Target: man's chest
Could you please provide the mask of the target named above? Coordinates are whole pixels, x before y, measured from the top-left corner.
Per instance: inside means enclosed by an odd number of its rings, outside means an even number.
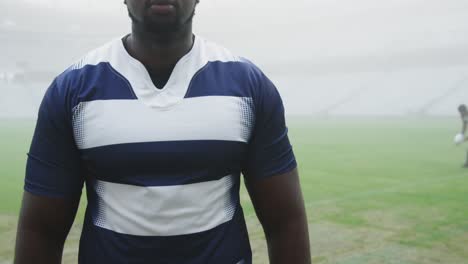
[[[170,181],[177,178],[181,181],[192,181],[188,177],[219,177],[241,169],[242,164],[253,127],[254,111],[250,98],[226,96],[204,96],[185,99],[170,108],[152,108],[136,100],[99,100],[81,103],[73,110],[73,128],[76,143],[88,172],[106,180],[119,181],[118,179],[137,176],[159,181]]]

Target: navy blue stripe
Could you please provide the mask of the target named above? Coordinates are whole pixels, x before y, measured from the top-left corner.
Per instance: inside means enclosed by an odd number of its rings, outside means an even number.
[[[224,62],[217,61],[209,63],[193,76],[187,93],[186,98],[206,96],[221,96],[252,97],[255,89],[252,85],[258,83],[258,79],[261,74],[258,69],[253,64],[246,62]],[[57,79],[61,86],[73,87],[77,92],[74,98],[73,107],[80,102],[84,102],[98,100],[131,100],[137,98],[128,80],[107,62],[102,62],[96,65],[86,65],[82,68],[76,69],[71,68],[60,75]]]
[[[242,168],[247,149],[247,144],[239,142],[227,141],[211,141],[202,140],[198,141],[176,141],[120,144],[81,150],[82,158],[89,175],[93,178],[105,181],[140,186],[166,186],[188,184],[216,180],[231,174],[238,175]]]
[[[124,100],[137,99],[130,84],[126,78],[118,72],[107,62],[102,62],[96,65],[86,65],[82,68],[76,69],[71,68],[63,73],[58,78],[58,80],[62,86],[72,87],[77,91],[72,107],[77,105],[77,103],[98,100]]]
[[[79,263],[83,264],[106,263],[112,263],[116,264],[125,263],[136,263],[145,264],[150,263],[191,264],[221,263],[226,264],[235,264],[242,260],[247,264],[251,264],[251,251],[246,227],[242,211],[240,205],[232,220],[208,231],[193,234],[185,235],[162,237],[146,237],[121,234],[95,226],[91,223],[91,219],[87,216],[80,243]]]
[[[251,86],[256,83],[255,78],[260,75],[252,64],[245,62],[224,62],[216,61],[214,62],[210,62],[194,76],[189,89],[185,97],[187,98],[207,96],[224,96],[247,97],[253,97],[253,92],[255,88]]]

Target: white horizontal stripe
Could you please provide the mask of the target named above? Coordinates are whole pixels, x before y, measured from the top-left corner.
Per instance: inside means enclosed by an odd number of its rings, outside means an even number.
[[[233,176],[227,176],[219,180],[185,185],[171,186],[143,187],[98,181],[95,186],[99,201],[98,215],[94,217],[94,225],[120,233],[141,236],[169,236],[190,234],[209,230],[232,219],[236,206],[231,196],[231,191],[233,184]]]
[[[220,96],[208,96],[184,99],[178,104],[166,109],[156,108],[150,108],[138,100],[101,100],[81,103],[74,109],[73,124],[78,148],[83,149],[116,144],[148,142],[195,140],[219,140],[247,142],[250,136],[253,120],[253,112],[251,98]]]

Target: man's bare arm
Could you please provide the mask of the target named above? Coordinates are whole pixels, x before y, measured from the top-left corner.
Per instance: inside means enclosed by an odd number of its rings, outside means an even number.
[[[250,195],[258,217],[263,227],[267,241],[270,260],[270,264],[310,264],[311,260],[307,219],[297,169],[284,174],[271,177],[266,179],[246,181],[246,185]]]
[[[51,198],[38,196],[25,192],[23,197],[22,207],[19,220],[16,242],[15,259],[14,264],[21,264],[32,263],[39,264],[57,264],[61,263],[64,243],[74,220],[79,203],[80,197],[68,198]]]

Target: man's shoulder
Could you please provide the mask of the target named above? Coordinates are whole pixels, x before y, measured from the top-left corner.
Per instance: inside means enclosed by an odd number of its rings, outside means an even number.
[[[109,63],[113,60],[112,56],[115,56],[118,43],[115,39],[89,52],[83,56],[55,78],[48,90],[50,95],[54,95],[54,98],[58,100],[64,100],[70,103],[71,107],[78,104],[80,96],[93,93],[95,87],[104,84],[103,82],[111,82],[119,78],[107,78],[110,76],[115,76],[115,71]]]
[[[200,72],[202,73],[199,79],[203,81],[217,81],[216,87],[211,93],[218,94],[222,88],[229,90],[223,94],[232,94],[241,95],[244,97],[250,97],[255,99],[260,98],[264,95],[272,93],[276,88],[270,80],[256,64],[246,58],[235,54],[228,49],[216,43],[202,39],[202,47],[201,52],[205,58],[206,66]],[[203,83],[204,88],[210,86]]]
[[[205,59],[209,62],[220,63],[230,63],[238,67],[251,71],[256,72],[261,72],[258,66],[250,60],[243,56],[241,56],[233,52],[229,49],[215,42],[208,40],[199,37],[203,47]]]
[[[92,74],[98,71],[104,67],[110,62],[115,54],[116,47],[118,43],[118,39],[114,39],[88,52],[76,61],[71,65],[63,72],[57,76],[56,81],[59,82],[68,82],[76,80],[81,78],[87,74]]]

